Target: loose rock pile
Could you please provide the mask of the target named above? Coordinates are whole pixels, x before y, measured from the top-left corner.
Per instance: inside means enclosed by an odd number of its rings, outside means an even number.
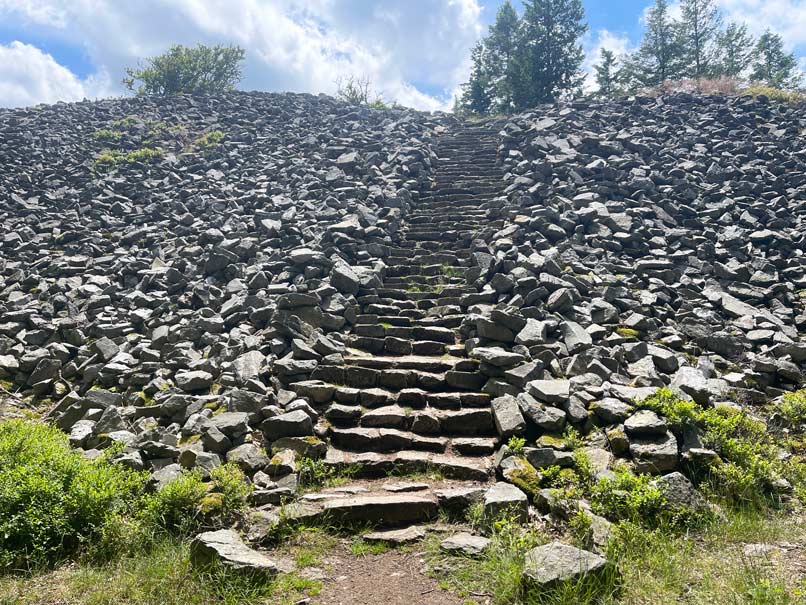
[[[130,99],[0,112],[0,376],[6,388],[52,402],[48,416],[92,456],[115,441],[124,443],[123,462],[152,471],[155,488],[187,468],[211,469],[224,461],[236,462],[252,480],[257,515],[247,537],[259,543],[283,520],[318,518],[406,525],[479,502],[487,519],[504,510],[529,518],[529,500],[511,481],[526,460],[535,469],[572,466],[575,458],[556,437],[571,427],[586,437],[586,453],[600,475],[620,456],[640,472],[659,473],[676,494],[696,499],[680,469],[681,461],[713,459],[694,433],[681,438],[663,417],[634,403],[665,386],[704,406],[761,404],[800,386],[806,361],[806,159],[801,111],[761,99],[679,96],[548,106],[501,123],[463,124],[451,116],[346,107],[327,97],[235,93],[213,98]],[[302,458],[358,479],[437,470],[443,481],[357,485],[296,497]],[[535,581],[565,577],[553,560],[581,561],[598,571],[601,559],[551,544],[533,556]],[[519,457],[503,444],[520,435],[530,444]],[[484,549],[478,539],[449,540],[452,549]],[[549,489],[532,501],[539,510],[553,510]]]

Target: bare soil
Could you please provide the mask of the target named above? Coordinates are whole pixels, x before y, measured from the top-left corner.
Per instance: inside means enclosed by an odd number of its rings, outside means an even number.
[[[382,554],[357,557],[341,545],[329,554],[325,560],[325,567],[328,571],[322,591],[318,596],[311,599],[310,603],[317,605],[462,605],[463,599],[441,589],[437,581],[427,576],[422,553],[391,550]]]

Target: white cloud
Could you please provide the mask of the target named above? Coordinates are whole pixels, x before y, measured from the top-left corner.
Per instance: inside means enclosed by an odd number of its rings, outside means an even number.
[[[600,61],[601,50],[604,49],[614,52],[617,57],[622,57],[636,50],[628,36],[616,34],[606,29],[600,29],[593,35],[589,33],[583,39],[583,49],[585,53],[585,59],[582,66],[582,70],[586,75],[586,79],[584,84],[584,88],[588,93],[596,89],[594,68]]]
[[[43,52],[39,48],[14,40],[8,45],[0,45],[0,107],[13,107],[61,101],[72,101],[95,97],[109,94],[108,79],[101,74],[81,81],[68,69],[56,62],[52,56]]]
[[[746,23],[750,32],[757,36],[761,34],[768,28],[780,34],[790,51],[797,46],[806,44],[806,0],[717,0],[726,20]]]
[[[334,93],[338,75],[370,76],[375,88],[388,99],[424,109],[449,108],[452,92],[467,75],[470,49],[482,31],[479,0],[315,0],[141,0],[132,3],[115,0],[0,0],[0,18],[37,28],[67,44],[81,46],[96,68],[118,77],[141,57],[152,56],[166,50],[171,44],[234,43],[244,47],[247,56],[241,89],[310,91]]]

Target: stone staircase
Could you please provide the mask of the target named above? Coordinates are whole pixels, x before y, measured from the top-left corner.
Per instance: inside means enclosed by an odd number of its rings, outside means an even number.
[[[482,390],[487,378],[480,374],[477,360],[467,359],[459,328],[477,289],[467,283],[466,273],[471,266],[471,243],[482,229],[496,228],[480,205],[501,193],[501,173],[496,164],[497,130],[492,124],[460,127],[442,137],[437,149],[439,161],[431,190],[420,198],[385,260],[388,266],[382,288],[360,292],[357,298],[362,310],[348,339],[343,365],[321,363],[307,381],[292,385],[295,391],[322,406],[328,426],[328,464],[358,466],[365,476],[380,476],[395,472],[435,471],[448,479],[487,481],[492,475],[492,457],[498,441],[490,405],[491,397]]]

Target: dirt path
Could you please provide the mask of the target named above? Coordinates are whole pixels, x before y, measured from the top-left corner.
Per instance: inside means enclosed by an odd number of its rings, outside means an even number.
[[[311,604],[320,605],[463,605],[464,600],[440,588],[437,581],[425,575],[425,564],[420,553],[391,550],[382,554],[356,557],[341,545],[326,557],[325,566],[329,571],[320,595],[311,599]]]

